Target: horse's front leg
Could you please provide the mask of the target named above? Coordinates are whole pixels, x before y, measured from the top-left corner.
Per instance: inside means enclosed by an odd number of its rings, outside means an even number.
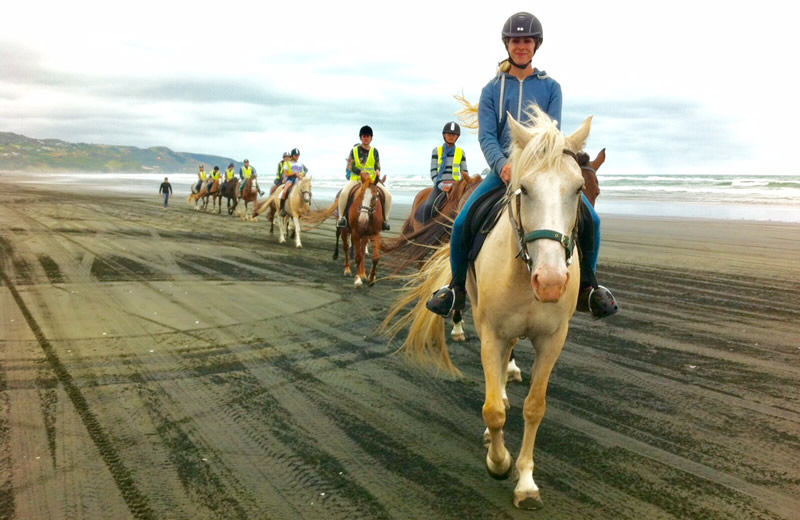
[[[372,256],[372,266],[368,282],[370,286],[374,285],[376,279],[377,267],[379,262],[380,256],[380,252],[381,238],[380,234],[376,234],[371,239],[373,251]],[[366,254],[366,243],[365,246],[365,256]]]
[[[349,253],[350,245],[349,240],[350,234],[343,229],[341,233],[342,243],[342,248],[343,254],[345,261],[344,276],[351,276],[352,274],[350,266],[350,251]]]
[[[355,281],[354,283],[355,287],[362,287],[364,278],[366,280],[365,256],[366,246],[368,242],[368,239],[360,236],[352,242],[354,242],[356,272]]]
[[[286,239],[287,229],[288,225],[286,217],[278,216],[279,233],[280,233],[279,239],[279,243],[282,244],[286,243]]]
[[[296,248],[302,248],[302,245],[300,235],[300,221],[298,217],[293,215],[292,220],[293,218],[295,236],[296,240]]]
[[[498,479],[507,479],[512,467],[512,457],[504,443],[503,428],[506,421],[506,407],[503,397],[505,382],[505,373],[510,347],[510,343],[500,338],[492,331],[481,331],[481,357],[485,380],[485,400],[482,411],[484,420],[488,430],[488,450],[486,458],[487,470],[492,477]]]
[[[516,464],[519,475],[519,479],[514,492],[514,506],[524,509],[536,509],[543,506],[539,490],[534,481],[532,474],[534,467],[534,448],[537,431],[546,410],[546,393],[551,373],[554,366],[560,355],[567,335],[568,323],[565,323],[561,329],[554,334],[550,336],[533,340],[536,355],[532,371],[530,389],[524,403],[523,413],[525,425],[521,448]]]

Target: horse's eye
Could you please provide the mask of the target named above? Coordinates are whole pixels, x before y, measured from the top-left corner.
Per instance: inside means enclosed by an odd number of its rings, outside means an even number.
[[[528,193],[526,187],[523,185],[521,185],[520,188],[521,193],[525,195]]]
[[[581,191],[582,193],[583,187],[584,186],[581,186],[577,189],[576,194],[576,195],[580,195]]]

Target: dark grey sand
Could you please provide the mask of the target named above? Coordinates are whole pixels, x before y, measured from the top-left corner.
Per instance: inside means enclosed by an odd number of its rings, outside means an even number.
[[[800,225],[606,217],[599,277],[618,295],[624,310],[600,323],[576,314],[565,349],[550,383],[547,412],[537,440],[535,476],[546,506],[535,514],[513,509],[513,481],[496,482],[485,473],[481,443],[483,391],[477,338],[450,347],[453,358],[466,377],[452,381],[409,365],[374,331],[394,297],[399,281],[382,279],[374,287],[355,290],[332,255],[332,222],[303,235],[304,250],[278,245],[265,224],[191,211],[180,196],[163,212],[160,200],[18,188],[0,177],[0,480],[0,519],[220,518],[319,519],[535,518],[539,519],[798,518],[800,499]],[[515,456],[522,432],[521,408],[533,355],[527,343],[516,353],[526,381],[508,385],[512,408],[505,431]],[[397,207],[394,215],[404,217],[409,208]]]

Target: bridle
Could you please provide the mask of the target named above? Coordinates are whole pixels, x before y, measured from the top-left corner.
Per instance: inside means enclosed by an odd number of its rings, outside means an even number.
[[[373,187],[376,184],[371,184],[365,187],[365,191],[370,190],[372,195],[369,206],[364,206],[362,197],[362,204],[360,207],[360,213],[367,213],[370,218],[371,218],[375,210],[376,204],[376,200],[378,196],[377,191],[377,186],[373,191]]]
[[[507,211],[512,225],[516,233],[519,251],[518,255],[526,264],[529,270],[533,272],[533,260],[527,250],[527,244],[536,240],[543,239],[553,240],[559,242],[565,250],[566,254],[566,266],[571,265],[575,240],[574,236],[569,236],[554,230],[542,229],[526,232],[523,227],[521,222],[520,211],[521,188],[519,188],[508,195],[506,204],[510,205],[513,197],[517,218],[512,215],[512,211]],[[576,154],[568,149],[563,149],[562,153],[569,156],[578,161]],[[573,226],[573,235],[576,235],[576,226]]]

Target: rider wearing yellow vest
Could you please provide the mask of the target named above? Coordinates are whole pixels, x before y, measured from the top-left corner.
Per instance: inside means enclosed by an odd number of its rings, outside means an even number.
[[[460,135],[460,128],[458,124],[451,121],[444,126],[442,134],[445,142],[433,150],[432,154],[430,174],[435,188],[442,191],[449,191],[452,183],[460,181],[462,173],[468,173],[466,159],[463,149],[455,145]]]
[[[208,191],[210,192],[212,189],[214,181],[218,181],[220,178],[220,171],[219,166],[214,166],[213,170],[209,175]]]
[[[372,128],[366,125],[360,129],[359,136],[361,140],[361,144],[353,148],[348,159],[348,168],[351,172],[350,179],[343,188],[339,196],[338,207],[340,218],[336,226],[342,228],[347,227],[346,208],[349,195],[352,189],[360,184],[362,173],[368,175],[371,182],[375,183],[384,195],[385,202],[384,209],[384,219],[383,230],[390,230],[388,222],[391,206],[391,195],[384,185],[378,181],[380,173],[380,162],[378,150],[370,146],[373,136]]]
[[[442,133],[444,140],[443,144],[432,150],[430,174],[433,184],[433,188],[427,199],[416,211],[415,218],[423,223],[434,217],[436,211],[440,208],[446,198],[443,194],[449,192],[452,188],[454,183],[459,182],[464,174],[469,173],[463,149],[455,145],[460,135],[460,128],[458,124],[452,121],[444,126]]]
[[[263,193],[258,185],[256,171],[255,167],[251,167],[248,159],[245,159],[242,166],[239,171],[239,175],[243,182],[241,183],[240,187],[240,191],[242,191],[246,180],[252,177],[258,191],[261,196]]]
[[[291,168],[289,162],[290,154],[284,151],[282,160],[278,163],[276,172],[276,176],[274,180],[274,185],[277,186],[281,184],[284,176],[287,170]]]
[[[227,183],[234,180],[235,176],[234,164],[230,163],[226,171],[224,176],[222,185],[220,189],[223,194],[226,189]]]
[[[198,181],[196,185],[196,192],[199,192],[201,188],[203,183],[206,179],[207,175],[204,169],[204,165],[200,164],[199,167],[197,175],[198,175]]]

